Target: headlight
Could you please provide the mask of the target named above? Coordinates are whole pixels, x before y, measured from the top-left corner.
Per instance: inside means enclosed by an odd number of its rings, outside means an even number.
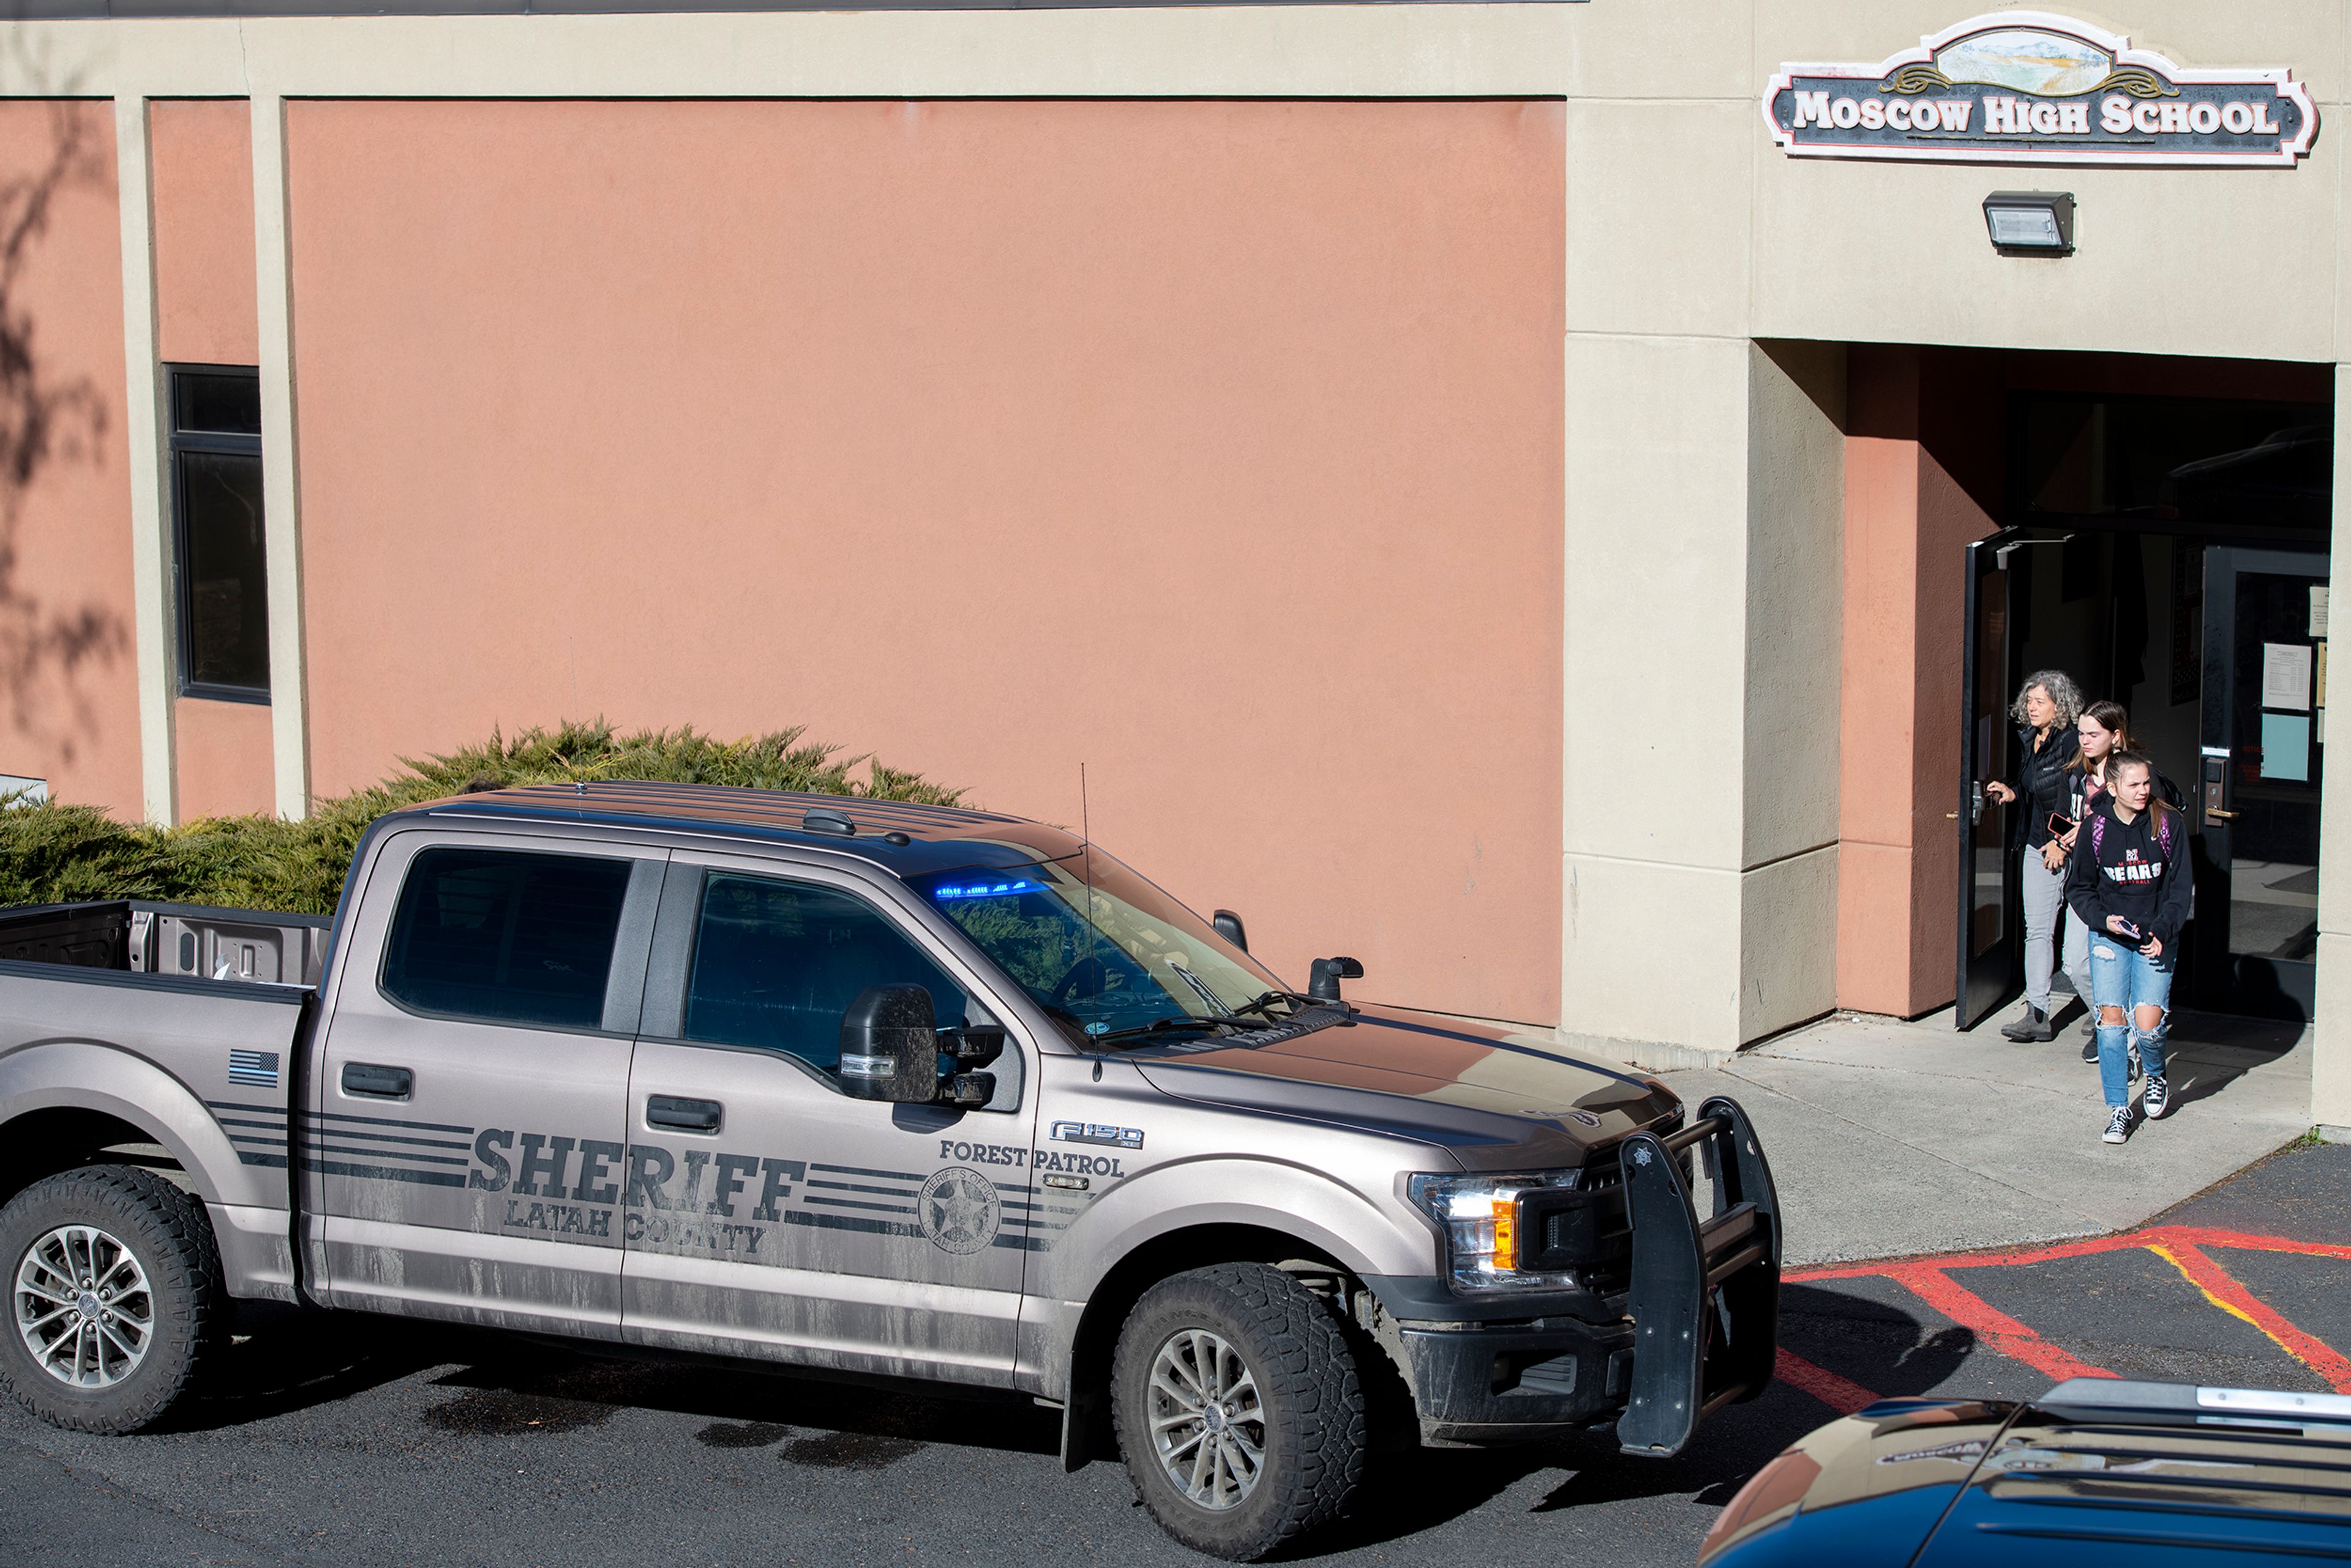
[[[1445,1239],[1447,1273],[1450,1288],[1461,1293],[1573,1289],[1578,1282],[1573,1272],[1563,1270],[1540,1271],[1520,1266],[1545,1250],[1545,1240],[1524,1221],[1522,1197],[1531,1189],[1574,1187],[1579,1172],[1563,1171],[1493,1176],[1413,1175],[1407,1180],[1408,1197],[1436,1221]]]

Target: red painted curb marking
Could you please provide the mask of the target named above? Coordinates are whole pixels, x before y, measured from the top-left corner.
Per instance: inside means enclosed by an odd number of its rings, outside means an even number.
[[[1782,1349],[1778,1352],[1774,1377],[1820,1400],[1841,1415],[1850,1415],[1876,1401],[1877,1396],[1863,1387]]]
[[[1913,1264],[1888,1270],[1888,1277],[1907,1288],[1930,1308],[1973,1332],[1978,1339],[1997,1352],[2060,1381],[2075,1377],[2111,1377],[2115,1375],[2079,1359],[1956,1283],[1941,1269]]]
[[[2289,1354],[2316,1373],[2337,1393],[2351,1393],[2351,1362],[2259,1301],[2199,1247],[2187,1241],[2175,1240],[2149,1249],[2174,1264],[2185,1277],[2218,1306],[2253,1325]]]
[[[1788,1283],[1882,1277],[1908,1290],[1928,1307],[1974,1333],[1987,1347],[2056,1379],[2116,1375],[2079,1359],[1952,1281],[1949,1270],[2012,1267],[2129,1249],[2148,1249],[2170,1263],[2213,1304],[2248,1322],[2342,1393],[2351,1393],[2351,1360],[2271,1309],[2233,1279],[2205,1249],[2212,1248],[2287,1253],[2351,1260],[2351,1245],[2308,1242],[2192,1226],[2159,1226],[2119,1235],[2022,1249],[1949,1255],[1931,1259],[1796,1270],[1782,1276]],[[1859,1385],[1782,1350],[1774,1375],[1847,1416],[1877,1397]]]

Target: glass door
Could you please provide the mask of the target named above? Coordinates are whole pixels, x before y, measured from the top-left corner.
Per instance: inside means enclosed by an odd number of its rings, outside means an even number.
[[[2022,913],[2018,860],[2013,849],[2020,808],[1993,800],[1984,785],[2007,776],[2011,764],[2016,731],[2006,709],[2021,671],[2022,639],[2016,610],[2029,601],[2032,550],[2018,549],[2023,531],[2009,529],[1967,547],[1962,691],[1963,735],[1958,810],[1959,877],[1956,1023],[1961,1030],[1971,1028],[2014,993],[2021,982]]]
[[[2310,1018],[2314,995],[2320,801],[2327,669],[2326,607],[2328,560],[2323,553],[2213,546],[2206,551],[2202,755],[2193,812],[2200,835],[2190,961],[2198,1006],[2217,1010],[2294,1019]]]

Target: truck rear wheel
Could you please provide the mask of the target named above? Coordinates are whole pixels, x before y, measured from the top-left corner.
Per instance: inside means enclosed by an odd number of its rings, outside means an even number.
[[[5,1263],[9,1322],[0,1333],[0,1374],[19,1403],[53,1426],[102,1434],[132,1432],[156,1420],[184,1392],[225,1321],[218,1251],[202,1203],[152,1171],[120,1166],[94,1166],[51,1176],[26,1188],[0,1210],[0,1263]]]
[[[1226,1264],[1176,1275],[1145,1291],[1123,1327],[1113,1364],[1113,1420],[1127,1467],[1143,1500],[1169,1534],[1196,1550],[1232,1561],[1251,1561],[1341,1513],[1361,1479],[1367,1446],[1365,1400],[1353,1354],[1331,1307],[1289,1275],[1262,1264]]]

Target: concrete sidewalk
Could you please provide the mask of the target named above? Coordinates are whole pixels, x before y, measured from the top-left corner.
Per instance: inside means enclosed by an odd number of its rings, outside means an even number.
[[[2304,1026],[2179,1013],[2171,1036],[2175,1110],[2116,1147],[2099,1141],[2106,1120],[2095,1067],[2080,1061],[2081,1038],[2071,1026],[2052,1044],[2015,1045],[1997,1031],[2013,1009],[2005,1009],[1969,1034],[1955,1032],[1949,1009],[1914,1022],[1844,1013],[1800,1029],[1714,1067],[1658,1073],[1690,1106],[1717,1092],[1739,1098],[1762,1134],[1782,1198],[1788,1261],[1795,1265],[2019,1244],[2114,1230],[2137,1225],[2310,1131],[2309,1037]]]

